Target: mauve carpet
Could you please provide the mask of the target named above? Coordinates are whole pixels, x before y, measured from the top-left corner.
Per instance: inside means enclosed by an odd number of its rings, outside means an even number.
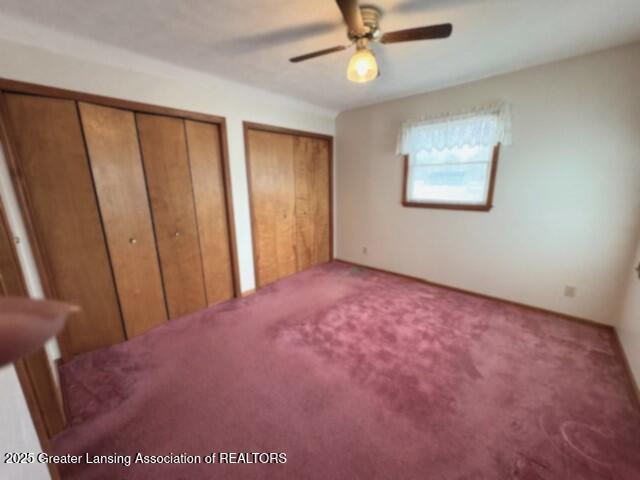
[[[440,479],[444,480],[515,479],[620,480],[640,478],[640,414],[630,395],[629,382],[610,330],[576,323],[530,310],[433,287],[399,277],[332,263],[284,279],[245,299],[234,300],[166,324],[128,342],[77,357],[62,367],[61,375],[71,417],[70,428],[56,436],[53,443],[56,454],[188,454],[206,455],[211,452],[286,452],[286,464],[144,465],[75,465],[62,467],[64,479]]]

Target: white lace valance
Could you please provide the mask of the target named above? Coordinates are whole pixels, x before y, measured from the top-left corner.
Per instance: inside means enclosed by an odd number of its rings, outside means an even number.
[[[422,151],[429,152],[469,146],[492,146],[498,143],[505,145],[511,144],[511,129],[510,110],[508,104],[500,103],[457,113],[448,114],[408,121],[404,123],[399,135],[397,147],[397,153],[401,155],[411,155]]]

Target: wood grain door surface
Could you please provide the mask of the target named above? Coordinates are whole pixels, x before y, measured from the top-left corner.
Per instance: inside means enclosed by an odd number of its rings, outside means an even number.
[[[297,268],[300,271],[330,260],[329,238],[330,234],[330,215],[329,188],[330,182],[328,141],[320,139],[300,136],[295,138],[294,149],[295,182],[296,240]]]
[[[205,308],[207,304],[194,199],[184,123],[182,119],[167,116],[137,113],[136,116],[155,230],[170,319]]]
[[[252,212],[252,222],[257,286],[260,287],[296,272],[330,260],[330,149],[328,140],[314,137],[248,128],[246,136],[248,167]]]
[[[83,310],[70,318],[62,334],[66,340],[61,345],[64,357],[105,347],[122,341],[125,337],[117,296],[83,138],[77,107],[75,101],[19,94],[6,94],[7,110],[17,152],[19,175],[25,187],[36,236],[46,261],[53,297],[80,305]]]
[[[134,115],[129,111],[80,102],[79,108],[92,170],[109,249],[127,337],[131,338],[165,322],[167,317],[164,295],[140,152]]]
[[[252,217],[256,266],[256,278],[258,288],[297,271],[295,247],[295,189],[293,149],[294,136],[254,130],[249,130],[247,137],[250,164],[249,171],[251,189]]]
[[[185,124],[197,221],[200,241],[207,302],[209,305],[230,299],[234,296],[233,276],[230,237],[226,207],[226,202],[220,131],[217,125],[194,121],[186,120]]]
[[[28,214],[27,228],[37,251],[38,265],[47,296],[79,304],[83,310],[71,318],[59,339],[64,361],[77,354],[109,346],[140,334],[166,321],[232,298],[235,294],[235,263],[231,241],[223,122],[187,112],[155,113],[161,109],[135,104],[130,110],[120,105],[93,103],[84,96],[59,99],[57,91],[51,98],[37,94],[0,92],[0,104],[11,151],[10,157],[15,166],[14,183],[21,193],[22,206]],[[10,291],[17,280],[8,276],[0,277],[0,287]],[[0,250],[0,268],[7,262]]]
[[[15,256],[13,252],[12,237],[5,219],[6,217],[1,203],[0,206],[0,295],[7,296],[26,296],[26,291]]]

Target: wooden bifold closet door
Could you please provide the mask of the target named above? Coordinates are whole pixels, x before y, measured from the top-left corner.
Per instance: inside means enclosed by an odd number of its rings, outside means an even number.
[[[137,113],[136,118],[138,127],[147,182],[170,318],[177,317],[233,297],[234,293],[230,238],[226,208],[224,177],[222,162],[220,131],[216,125],[166,116]]]
[[[225,166],[222,123],[205,115],[174,111],[166,115],[159,113],[168,109],[134,104],[135,110],[122,107],[126,102],[98,97],[96,103],[87,100],[91,95],[78,94],[81,100],[62,98],[60,91],[52,90],[52,97],[19,92],[0,92],[0,106],[14,172],[14,181],[21,198],[46,295],[78,304],[83,309],[69,321],[60,338],[64,360],[76,354],[106,347],[141,334],[167,321],[231,298],[236,294],[236,287]]]
[[[120,301],[127,337],[130,338],[167,321],[167,316],[155,240],[146,190],[134,114],[128,111],[80,102],[79,107],[97,194]]]
[[[155,226],[170,317],[173,318],[203,308],[207,305],[191,177],[184,124],[181,119],[156,115],[136,114],[143,156]]]
[[[61,345],[65,357],[111,345],[125,339],[120,311],[87,156],[77,107],[75,101],[18,94],[5,94],[12,129],[11,133],[18,155],[21,178],[25,186],[35,234],[48,268],[48,295],[81,305],[82,311],[72,316],[63,332],[64,340]]]
[[[229,224],[229,219],[227,218],[223,167],[221,154],[222,150],[220,130],[216,125],[189,120],[185,120],[185,127],[191,171],[197,223],[199,234],[207,304],[214,304],[232,298],[234,293]]]
[[[300,133],[269,130],[263,126],[256,127],[245,123],[245,132],[252,215],[252,226],[257,287],[260,287],[297,272],[331,260],[331,137],[313,136]]]

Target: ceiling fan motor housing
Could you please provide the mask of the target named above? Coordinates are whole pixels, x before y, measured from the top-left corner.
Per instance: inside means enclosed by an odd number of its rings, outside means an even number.
[[[378,40],[382,36],[382,32],[380,31],[379,24],[380,19],[382,16],[382,11],[377,7],[370,5],[364,5],[360,7],[361,14],[364,24],[368,27],[369,31],[364,36],[372,40]],[[351,40],[356,40],[359,38],[355,37]]]

